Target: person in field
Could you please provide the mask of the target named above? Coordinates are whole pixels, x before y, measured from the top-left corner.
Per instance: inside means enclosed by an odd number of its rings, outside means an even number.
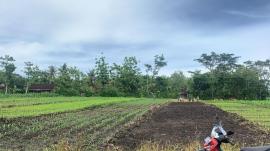
[[[231,135],[234,133],[230,131],[228,133],[225,131],[221,125],[220,123],[219,125],[215,125],[212,130],[211,133],[211,138],[209,137],[208,136],[205,140],[204,149],[207,151],[222,151],[221,146],[222,143],[231,143],[228,138],[227,135]]]

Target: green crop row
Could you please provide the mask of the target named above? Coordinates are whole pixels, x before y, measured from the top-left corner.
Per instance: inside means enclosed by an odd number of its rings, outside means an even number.
[[[216,105],[218,107],[224,110],[229,112],[236,113],[241,116],[252,122],[256,123],[266,128],[266,129],[270,129],[270,100],[252,100],[248,101],[240,100],[235,101],[223,100],[224,101],[218,100],[214,100],[210,101],[207,101],[207,103]]]
[[[77,150],[95,150],[117,131],[123,127],[126,124],[140,117],[148,111],[152,105],[166,104],[167,100],[163,99],[128,98],[87,98],[95,102],[104,102],[97,106],[81,110],[75,110],[71,112],[66,112],[55,114],[47,114],[42,116],[17,118],[7,118],[0,120],[0,150],[15,150],[19,149],[30,150],[41,150],[45,148],[48,150],[54,149],[57,145],[52,144],[57,144],[63,140],[67,141],[72,147],[78,147]],[[64,104],[73,103],[74,107],[78,106],[77,103],[84,102],[89,105],[91,105],[89,100],[80,100],[76,97],[77,101],[71,102],[63,103],[62,108],[68,108]],[[27,107],[25,106],[17,106],[20,107]],[[38,106],[37,104],[32,106]]]
[[[0,98],[5,98],[14,97],[18,97],[22,98],[23,97],[27,98],[32,97],[55,97],[60,96],[59,94],[48,92],[43,92],[41,93],[31,93],[23,94],[19,93],[11,94],[6,94],[0,93]]]
[[[37,116],[45,114],[64,112],[92,107],[94,107],[106,104],[111,104],[123,102],[138,101],[142,99],[138,98],[119,98],[121,97],[116,98],[96,97],[91,98],[85,97],[51,97],[29,98],[20,98],[12,97],[10,98],[5,98],[0,100],[0,117],[5,118],[25,117],[32,116]],[[156,99],[156,101],[160,100],[161,99]]]

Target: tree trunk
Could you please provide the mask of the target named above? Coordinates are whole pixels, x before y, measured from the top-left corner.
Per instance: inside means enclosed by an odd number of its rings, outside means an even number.
[[[147,94],[149,97],[149,76],[147,76]]]
[[[8,92],[8,85],[6,83],[5,88],[5,96]]]
[[[214,83],[213,74],[211,70],[211,78],[210,76],[211,82],[211,99],[214,99]]]
[[[212,83],[211,86],[211,98],[214,99],[214,88]]]
[[[25,94],[27,94],[29,89],[29,84],[27,83],[25,91]]]

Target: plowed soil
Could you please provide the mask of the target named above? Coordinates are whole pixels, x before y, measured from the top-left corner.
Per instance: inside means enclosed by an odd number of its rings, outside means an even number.
[[[110,142],[116,146],[119,146],[125,150],[132,150],[138,147],[146,141],[160,142],[158,143],[163,144],[185,144],[190,143],[196,141],[203,141],[205,137],[209,136],[214,123],[217,123],[217,121],[222,121],[224,129],[234,131],[235,133],[232,137],[234,143],[245,144],[249,146],[260,144],[265,144],[270,143],[270,133],[261,129],[235,114],[228,113],[216,107],[211,105],[207,105],[199,102],[188,102],[184,103],[174,102],[166,106],[162,107],[158,109],[150,115],[147,119],[143,120],[138,123],[118,132],[115,136]]]

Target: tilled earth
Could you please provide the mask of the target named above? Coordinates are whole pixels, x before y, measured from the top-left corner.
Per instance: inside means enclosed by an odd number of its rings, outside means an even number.
[[[189,102],[183,103],[177,102],[173,102],[166,106],[162,107],[158,109],[154,112],[147,118],[125,129],[118,132],[115,137],[109,142],[126,150],[132,150],[138,147],[143,143],[147,141],[159,142],[161,144],[185,144],[193,142],[198,141],[202,142],[205,137],[209,136],[214,123],[217,123],[217,121],[222,121],[224,129],[233,131],[236,133],[232,136],[232,140],[236,143],[249,146],[261,144],[266,144],[270,143],[270,136],[269,132],[264,131],[242,118],[234,114],[229,113],[222,110],[216,107],[211,105],[207,105],[199,102]]]

